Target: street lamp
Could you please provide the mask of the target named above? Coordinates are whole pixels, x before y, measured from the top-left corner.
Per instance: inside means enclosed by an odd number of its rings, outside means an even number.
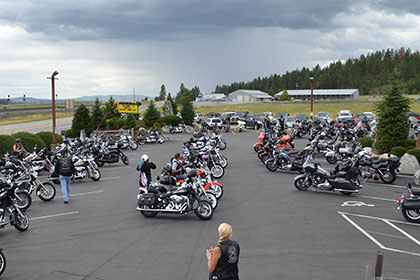
[[[312,77],[308,78],[310,79],[311,89],[311,108],[310,115],[312,121],[313,119],[313,86],[314,78]]]
[[[56,71],[54,71],[51,76],[52,77],[47,77],[47,79],[51,79],[52,83],[52,117],[53,131],[51,147],[49,148],[54,148],[56,147],[58,143],[57,141],[55,132],[56,128],[56,117],[55,98],[55,82],[56,78],[58,81],[58,78],[54,77],[60,74]]]

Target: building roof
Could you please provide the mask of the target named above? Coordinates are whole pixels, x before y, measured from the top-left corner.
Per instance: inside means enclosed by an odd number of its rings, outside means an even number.
[[[356,93],[358,93],[358,89],[314,89],[313,92],[314,95],[352,95]],[[307,89],[303,90],[287,90],[288,94],[291,96],[309,96],[311,95],[311,91],[310,89]],[[283,94],[283,91],[279,92],[280,93],[275,94],[275,96],[279,96]]]
[[[229,93],[229,95],[236,93],[246,94],[250,95],[259,96],[259,98],[262,98],[262,96],[271,97],[269,94],[259,90],[251,90],[239,89],[233,92]]]

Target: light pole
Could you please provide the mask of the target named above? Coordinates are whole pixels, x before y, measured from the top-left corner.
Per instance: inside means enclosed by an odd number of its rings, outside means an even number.
[[[55,82],[56,78],[58,81],[58,78],[54,77],[60,74],[56,71],[54,71],[51,76],[52,77],[47,77],[47,79],[51,79],[52,83],[52,117],[53,131],[51,147],[49,148],[55,148],[58,143],[57,141],[55,132],[56,128],[56,117],[55,98]]]
[[[314,78],[312,77],[308,78],[310,79],[311,89],[311,108],[310,115],[312,121],[313,119],[313,86]]]

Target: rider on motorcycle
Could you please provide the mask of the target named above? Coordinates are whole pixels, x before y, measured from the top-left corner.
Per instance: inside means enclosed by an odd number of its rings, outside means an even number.
[[[182,166],[185,162],[185,158],[183,158],[181,159],[180,153],[176,153],[174,157],[175,158],[172,163],[172,174],[175,176],[177,180],[187,179],[187,175],[183,174],[183,170]]]

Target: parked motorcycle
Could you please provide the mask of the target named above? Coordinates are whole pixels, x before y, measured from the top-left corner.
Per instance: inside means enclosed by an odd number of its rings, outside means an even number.
[[[155,130],[153,131],[147,135],[141,135],[137,136],[137,142],[142,145],[146,144],[147,143],[157,143],[162,144],[165,142],[165,138],[160,134],[158,130]]]
[[[17,204],[15,192],[17,187],[10,179],[8,180],[4,175],[0,173],[0,228],[2,228],[9,224],[13,226],[20,231],[26,231],[29,226],[29,219],[27,215]]]
[[[277,147],[272,153],[270,157],[265,162],[266,168],[271,171],[276,171],[277,169],[291,171],[297,171],[304,174],[303,165],[305,158],[305,152],[303,151],[299,152],[294,150],[288,152],[283,149]]]
[[[137,142],[130,136],[132,135],[121,135],[120,139],[116,142],[122,144],[121,148],[124,149],[128,148],[128,147],[132,150],[137,150],[138,146]]]
[[[126,165],[127,165],[129,164],[129,160],[127,156],[120,150],[121,144],[116,143],[113,147],[106,147],[101,149],[100,147],[95,147],[92,151],[93,154],[95,158],[95,161],[98,167],[102,167],[105,163],[115,163],[119,162],[120,158],[122,162]]]
[[[0,248],[0,277],[3,274],[6,268],[6,258],[2,248]]]
[[[175,126],[175,127],[170,124],[169,130],[171,134],[178,133],[182,133],[186,132],[186,128],[185,124],[182,124],[182,123],[177,126]]]
[[[199,218],[203,220],[207,220],[211,219],[214,213],[214,210],[205,194],[200,187],[193,183],[184,182],[178,189],[177,187],[171,188],[170,186],[158,185],[154,187],[148,187],[145,193],[140,193],[138,196],[138,205],[137,210],[145,217],[150,218],[155,216],[159,213],[164,213],[187,214],[194,212],[197,216]],[[196,172],[194,169],[189,175],[190,178],[195,176]]]
[[[414,223],[420,223],[420,191],[413,191],[410,183],[407,183],[408,195],[402,195],[401,200],[400,198],[397,202],[398,206],[397,209],[400,210],[404,218],[408,221]]]
[[[309,155],[303,165],[304,170],[305,174],[295,177],[294,182],[295,187],[300,191],[304,191],[312,187],[317,190],[338,191],[345,195],[349,195],[353,193],[358,193],[362,186],[358,180],[358,176],[360,172],[356,167],[351,167],[348,171],[344,172],[339,172],[333,175],[330,175],[329,172],[319,166],[319,164],[314,162],[312,155]]]

